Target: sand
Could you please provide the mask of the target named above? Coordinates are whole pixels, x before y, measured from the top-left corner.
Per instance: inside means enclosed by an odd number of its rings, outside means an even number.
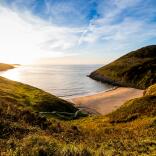
[[[97,94],[93,95],[85,96],[81,97],[77,97],[69,100],[72,102],[78,107],[87,111],[95,114],[99,114],[104,115],[109,113],[115,110],[121,106],[122,104],[128,100],[135,98],[140,97],[144,94],[143,93],[144,90],[135,89],[133,88],[120,87],[116,88],[106,92],[101,92]]]

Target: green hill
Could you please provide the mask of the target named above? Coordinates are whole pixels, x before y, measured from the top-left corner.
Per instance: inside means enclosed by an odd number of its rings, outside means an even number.
[[[107,65],[95,71],[90,74],[90,77],[96,80],[98,80],[103,82],[110,83],[115,85],[132,87],[137,88],[144,89],[149,86],[155,83],[156,83],[156,45],[152,45],[137,50],[129,53],[126,55]]]
[[[50,112],[55,111],[62,112],[73,113],[77,111],[77,109],[70,103],[64,100],[60,99],[55,96],[41,90],[37,88],[24,84],[6,79],[7,78],[0,77],[0,102],[2,101],[5,103],[12,103],[17,106],[17,107],[26,109],[26,108],[30,109],[34,111]],[[0,70],[7,70],[15,67],[12,65],[0,63]]]
[[[0,63],[0,71],[4,71],[7,70],[15,68],[14,67],[14,65],[7,64],[3,63]]]
[[[45,115],[38,113],[41,111],[65,111],[69,113],[73,113],[78,110],[71,104],[39,89],[0,77],[0,150],[1,148],[0,155],[9,156],[18,156],[22,155],[27,156],[46,156],[50,155],[59,156],[102,156],[106,155],[110,156],[117,155],[129,155],[133,156],[140,155],[155,155],[156,147],[156,94],[155,96],[156,89],[155,85],[148,88],[145,92],[143,97],[131,100],[127,102],[117,110],[105,116],[91,116],[74,120],[61,120],[51,115]]]
[[[34,111],[50,112],[54,111],[69,112],[73,113],[74,112],[77,110],[72,104],[64,100],[60,99],[55,96],[41,90],[37,88],[24,84],[6,79],[7,78],[0,77],[0,100],[6,103],[8,102],[13,104],[11,105],[15,105],[20,108],[28,108]]]
[[[143,116],[147,116],[149,117],[151,116],[156,117],[156,96],[150,95],[150,93],[147,97],[147,95],[140,98],[133,99],[129,101],[128,101],[118,109],[110,115],[111,121],[113,123],[128,122],[134,120]]]
[[[128,101],[115,111],[105,116],[89,116],[84,118],[80,118],[76,120],[70,120],[74,114],[77,114],[77,108],[74,107],[72,103],[67,102],[37,88],[24,84],[6,79],[7,78],[0,77],[0,151],[0,155],[5,156],[21,156],[19,155],[28,156],[52,156],[50,155],[59,156],[120,156],[124,155],[137,156],[141,155],[148,156],[152,156],[156,155],[156,84],[154,84],[145,90],[143,97],[133,99]],[[55,115],[40,113],[41,112],[51,112],[53,111],[58,112],[57,116]],[[64,117],[62,118],[58,118],[59,115]],[[67,118],[69,120],[63,120]]]
[[[145,117],[143,116],[153,117],[151,116],[156,117],[156,84],[154,84],[146,89],[144,93],[144,96],[140,98],[132,99],[128,101],[118,109],[115,111],[111,113],[110,113],[109,117],[110,117],[112,123],[114,123],[127,122],[132,121],[138,118]]]

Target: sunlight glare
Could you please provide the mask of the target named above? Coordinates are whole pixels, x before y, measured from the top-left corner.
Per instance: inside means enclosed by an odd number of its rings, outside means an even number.
[[[16,69],[9,70],[6,72],[0,72],[0,76],[2,76],[9,79],[16,81],[20,81],[20,73],[18,68],[14,68]]]

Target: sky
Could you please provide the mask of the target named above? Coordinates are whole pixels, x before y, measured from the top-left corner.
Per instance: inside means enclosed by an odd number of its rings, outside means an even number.
[[[11,63],[30,64],[28,63],[59,64],[106,64],[131,51],[149,45],[156,44],[156,0],[80,0],[0,0],[0,62]]]

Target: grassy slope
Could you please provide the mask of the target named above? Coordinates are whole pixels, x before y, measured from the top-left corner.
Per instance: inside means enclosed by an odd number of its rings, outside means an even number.
[[[58,98],[55,96],[41,90],[37,88],[24,84],[6,79],[7,78],[0,77],[0,96],[1,100],[8,102],[11,102],[17,106],[21,108],[28,108],[34,111],[40,111],[44,112],[49,111],[47,112],[56,111],[74,112],[77,110],[72,104],[68,102]]]
[[[2,78],[0,78],[0,116],[1,114],[0,123],[0,147],[2,155],[35,155],[45,155],[66,156],[70,155],[87,156],[99,156],[108,155],[106,156],[117,155],[154,155],[156,150],[156,94],[155,96],[156,87],[154,86],[150,87],[145,93],[144,97],[128,101],[120,108],[114,112],[106,116],[95,116],[83,118],[83,119],[67,121],[59,120],[53,117],[44,117],[37,113],[40,109],[48,110],[45,100],[52,103],[48,103],[48,109],[64,109],[64,102],[53,96],[38,89]],[[76,111],[70,104],[65,102],[66,108],[69,111]],[[57,105],[53,103],[53,99],[57,104]]]
[[[109,115],[110,118],[112,123],[116,123],[132,121],[138,118],[141,118],[145,116],[154,117],[156,117],[156,84],[154,84],[146,89],[144,93],[144,96],[140,98],[133,99],[128,101],[118,109],[110,114]]]
[[[151,86],[146,90],[145,89],[145,93],[143,94],[147,95],[151,95],[156,96],[156,84]]]
[[[154,46],[150,46],[139,49],[128,54],[105,66],[91,73],[90,77],[94,78],[92,79],[100,80],[106,82],[112,83],[124,86],[128,86],[136,88],[144,89],[149,86],[155,83],[156,83],[156,45],[152,45]]]
[[[0,71],[4,71],[9,69],[13,69],[14,67],[14,65],[7,64],[1,63],[0,64]]]

